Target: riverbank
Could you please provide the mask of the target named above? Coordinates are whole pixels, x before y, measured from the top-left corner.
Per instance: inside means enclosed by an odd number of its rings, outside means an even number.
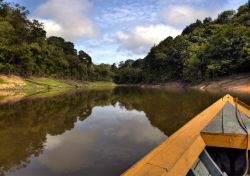
[[[5,75],[1,74],[0,77],[0,90],[25,90],[23,91],[31,90],[35,90],[56,89],[63,89],[78,88],[99,87],[112,87],[116,86],[114,83],[110,82],[99,81],[95,82],[85,82],[70,80],[61,80],[53,78],[38,77],[34,77],[24,78],[19,76],[13,75]]]
[[[242,74],[240,75],[235,75],[222,78],[219,79],[215,81],[211,81],[193,86],[191,86],[191,88],[198,89],[202,91],[218,92],[219,91],[229,92],[244,93],[250,94],[250,74]]]
[[[135,85],[137,86],[147,88],[162,88],[167,89],[173,91],[178,91],[182,89],[193,89],[202,91],[215,92],[226,92],[231,93],[229,92],[239,93],[250,94],[250,74],[239,74],[241,75],[236,75],[220,78],[216,80],[205,82],[198,84],[186,84],[180,81],[174,81],[161,84],[145,84]]]
[[[217,92],[230,92],[245,93],[250,94],[250,74],[239,74],[241,75],[236,75],[220,78],[218,80],[210,81],[199,84],[193,85],[189,84],[185,84],[179,81],[175,81],[169,82],[162,84],[148,84],[126,85],[116,85],[115,83],[111,82],[97,81],[99,82],[85,82],[70,80],[61,80],[53,78],[36,77],[24,78],[18,76],[12,75],[6,76],[8,75],[0,75],[0,90],[19,90],[23,91],[38,90],[46,90],[51,89],[55,90],[77,88],[97,88],[121,86],[134,86],[146,88],[162,88],[175,91],[178,91],[182,89],[194,89],[202,91]]]

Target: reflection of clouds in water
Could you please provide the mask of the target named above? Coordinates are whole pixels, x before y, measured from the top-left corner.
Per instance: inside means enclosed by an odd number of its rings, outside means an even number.
[[[62,141],[59,137],[54,137],[50,135],[47,135],[46,139],[47,138],[46,146],[45,144],[46,150],[54,150],[56,148],[61,145]]]
[[[103,171],[103,175],[113,175],[114,169],[120,172],[121,168],[126,169],[128,161],[135,161],[162,141],[166,136],[156,128],[153,128],[143,112],[139,112],[134,110],[129,111],[122,109],[117,105],[115,106],[97,107],[93,108],[92,115],[83,122],[78,121],[75,125],[74,129],[66,132],[62,135],[56,136],[47,135],[47,141],[44,154],[37,159],[40,164],[48,168],[48,175],[54,173],[61,175],[65,174],[76,175],[82,174],[95,175]],[[117,173],[118,176],[121,173]]]
[[[91,166],[89,165],[94,164],[89,162],[88,163],[88,158],[85,156],[84,151],[88,151],[89,148],[94,148],[92,140],[98,140],[96,136],[91,134],[87,137],[88,136],[84,135],[84,131],[77,131],[73,130],[69,132],[67,132],[63,135],[59,136],[50,136],[48,139],[47,143],[55,143],[52,141],[57,140],[55,141],[60,141],[60,144],[53,148],[48,148],[48,150],[46,146],[45,152],[38,160],[53,172],[59,173],[62,172],[64,173],[77,171]],[[50,144],[47,146],[51,146]]]
[[[91,116],[87,119],[85,121],[87,125],[88,126],[82,126],[81,124],[81,127],[86,128],[91,128],[95,127],[103,129],[104,134],[108,136],[114,136],[115,138],[119,138],[130,137],[131,140],[138,142],[157,142],[161,139],[163,134],[156,128],[152,127],[149,120],[144,116],[146,116],[144,112],[141,112],[134,110],[127,111],[127,110],[119,108],[118,104],[117,103],[115,107],[111,106],[106,106],[105,108],[101,108],[99,107],[93,108],[93,112]]]

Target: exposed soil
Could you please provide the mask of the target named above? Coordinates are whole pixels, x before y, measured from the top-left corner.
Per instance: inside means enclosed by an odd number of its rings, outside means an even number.
[[[176,90],[178,90],[186,88],[190,88],[197,89],[203,91],[208,91],[212,92],[225,91],[230,92],[245,93],[250,94],[250,74],[243,74],[239,75],[235,75],[218,79],[218,80],[206,82],[201,84],[195,85],[184,85],[183,83],[176,81],[166,83],[162,84],[156,84],[150,85],[146,84],[132,85],[117,85],[120,86],[137,86],[144,87],[159,88],[163,88],[175,91]],[[25,86],[25,79],[22,78],[18,76],[12,75],[8,76],[4,75],[0,75],[0,90],[9,89],[21,88]],[[73,86],[73,85],[77,83],[73,81],[70,82],[71,84],[68,83],[69,81],[66,83]],[[87,87],[87,85],[83,86],[80,87]]]
[[[220,79],[215,81],[211,81],[206,83],[198,84],[200,85],[191,86],[192,88],[199,89],[205,91],[224,91],[242,93],[249,93],[250,95],[250,74],[245,74],[241,75],[236,75],[223,78]]]
[[[0,75],[1,84],[0,85],[0,89],[11,89],[16,87],[20,87],[25,85],[25,83],[24,79],[23,79],[20,77],[13,75],[8,76],[6,75]]]
[[[25,97],[25,93],[21,92],[5,91],[1,90],[0,93],[0,104],[3,104],[9,102],[15,102],[19,101],[23,98]]]

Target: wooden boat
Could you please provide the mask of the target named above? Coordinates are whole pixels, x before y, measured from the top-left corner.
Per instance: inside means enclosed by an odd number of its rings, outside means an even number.
[[[241,149],[249,150],[249,135],[242,127],[238,120],[241,120],[246,127],[250,129],[250,108],[248,106],[229,95],[225,96],[203,111],[182,127],[152,151],[126,171],[122,176],[174,176],[195,175],[199,175],[194,169],[198,164],[196,163],[201,163],[210,175],[227,175],[218,168],[204,148],[209,146],[213,147]]]

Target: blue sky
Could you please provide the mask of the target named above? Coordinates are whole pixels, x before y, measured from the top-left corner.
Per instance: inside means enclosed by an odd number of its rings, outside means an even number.
[[[95,63],[118,63],[123,60],[132,59],[143,58],[154,44],[158,43],[165,38],[169,36],[175,36],[181,33],[184,27],[197,19],[203,19],[208,16],[215,18],[221,11],[229,9],[236,9],[241,5],[247,3],[247,0],[31,0],[7,0],[10,2],[18,3],[27,7],[30,12],[29,19],[37,18],[44,23],[45,30],[47,31],[47,36],[56,35],[64,38],[75,43],[75,47],[79,50],[81,49],[89,53]]]

